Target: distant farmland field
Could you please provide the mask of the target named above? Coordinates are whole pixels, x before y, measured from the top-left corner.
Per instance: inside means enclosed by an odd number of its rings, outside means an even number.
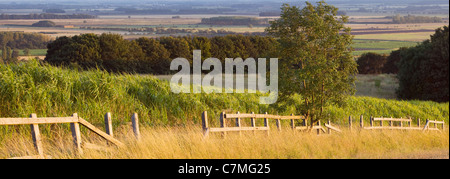
[[[396,50],[400,48],[401,47],[409,47],[414,46],[418,44],[418,42],[410,41],[390,40],[367,39],[366,39],[356,39],[352,41],[354,42],[353,46],[354,50],[353,55],[355,56],[359,56],[364,53],[371,52],[373,52],[381,54],[388,54],[394,50]]]

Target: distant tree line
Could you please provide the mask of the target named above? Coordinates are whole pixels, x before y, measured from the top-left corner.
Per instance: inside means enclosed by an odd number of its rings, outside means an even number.
[[[139,9],[130,7],[119,7],[115,9],[115,11],[122,12],[125,14],[140,14],[138,15],[147,14],[222,14],[226,12],[231,12],[235,11],[235,9],[229,8],[184,8],[180,9],[166,8],[143,9]]]
[[[0,60],[0,64],[3,63],[13,63],[17,62],[17,58],[19,57],[19,51],[15,49],[13,50],[9,47],[4,46],[2,49],[1,54]]]
[[[16,62],[19,55],[19,49],[23,49],[25,52],[29,53],[29,49],[42,49],[46,48],[47,44],[50,43],[50,38],[47,36],[41,34],[35,33],[13,32],[0,32],[0,51],[1,49],[0,63],[11,63]]]
[[[431,36],[431,39],[424,41],[418,45],[413,47],[403,47],[390,53],[390,55],[383,55],[369,52],[362,55],[357,60],[359,74],[372,74],[391,73],[396,74],[399,81],[399,88],[396,90],[398,98],[409,100],[430,100],[440,102],[449,102],[449,30],[447,25],[442,28],[436,29],[435,34]]]
[[[0,46],[3,50],[4,47],[9,47],[13,49],[44,49],[51,40],[48,36],[37,33],[12,32],[0,32]]]
[[[268,19],[262,19],[249,17],[231,16],[221,16],[220,17],[202,18],[201,23],[201,24],[212,25],[267,25],[269,24]]]
[[[200,34],[236,34],[236,32],[221,29],[215,30],[211,28],[202,30],[203,29],[187,28],[182,28],[184,29],[176,28],[152,27],[141,27],[137,28],[125,27],[100,27],[90,26],[86,26],[84,27],[80,27],[80,29],[97,30],[118,31],[139,32],[145,32],[157,34],[175,34],[179,33]]]
[[[97,18],[97,16],[85,14],[70,14],[72,15],[67,14],[63,14],[43,13],[39,14],[33,13],[31,14],[26,15],[10,14],[2,14],[0,15],[0,19],[92,19]]]
[[[259,15],[260,17],[273,16],[280,16],[281,14],[281,12],[279,11],[267,11],[265,12],[260,12]]]
[[[235,58],[240,57],[244,59],[249,57],[258,58],[269,57],[270,53],[274,52],[277,42],[273,37],[251,36],[237,35],[217,36],[209,38],[196,36],[172,37],[161,37],[156,39],[143,37],[133,40],[125,40],[121,35],[108,33],[99,35],[91,34],[84,34],[71,37],[60,37],[48,45],[48,49],[45,61],[53,65],[75,67],[83,69],[98,68],[113,72],[164,74],[170,73],[170,62],[174,59],[180,57],[185,58],[192,61],[193,50],[197,49],[202,50],[202,59],[213,57],[220,59],[223,62],[227,58]]]
[[[50,9],[43,9],[43,12],[48,13],[66,13],[66,11],[62,9],[57,9],[54,8]]]
[[[393,23],[399,24],[416,23],[438,23],[442,22],[442,18],[438,17],[420,16],[409,15],[405,16],[404,16],[397,15],[392,17]]]
[[[236,35],[241,34],[247,36],[254,35],[267,36],[266,32],[247,32],[241,33],[222,29],[218,29],[216,30],[212,28],[207,29],[189,28],[176,28],[168,27],[170,28],[160,27],[140,27],[136,28],[124,27],[100,27],[88,26],[80,27],[80,29],[96,30],[117,31],[127,31],[131,34],[135,33],[140,34],[167,34],[172,35],[181,34],[185,35],[186,34],[198,36],[210,37],[217,36],[231,35],[236,34]]]

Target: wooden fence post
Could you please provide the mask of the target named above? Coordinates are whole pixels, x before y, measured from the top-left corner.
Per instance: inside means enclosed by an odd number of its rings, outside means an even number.
[[[136,113],[134,113],[131,118],[132,124],[133,132],[136,138],[136,140],[138,140],[139,141],[141,137],[140,134],[139,125],[138,114]]]
[[[236,123],[236,127],[241,127],[241,124],[240,117],[238,117],[237,116],[235,123]],[[239,114],[237,115],[239,116],[240,112],[239,111],[235,114]]]
[[[207,137],[208,135],[208,122],[207,115],[207,111],[204,111],[202,114],[202,126],[204,137]]]
[[[256,127],[256,118],[252,117],[251,118],[251,127]],[[257,131],[253,130],[253,134],[257,133],[255,132]],[[256,114],[253,112],[251,112],[251,114]]]
[[[352,130],[352,116],[349,116],[349,128],[351,132]]]
[[[331,134],[331,128],[328,128],[328,134]],[[331,126],[331,123],[329,118],[328,121],[328,125]]]
[[[373,116],[371,116],[370,119],[370,127],[373,127]]]
[[[106,113],[104,117],[105,123],[105,132],[112,137],[113,137],[113,133],[112,122],[111,113],[109,112],[107,113]]]
[[[79,124],[78,122],[73,122],[75,123],[70,123],[70,126],[72,134],[74,146],[78,153],[81,154],[83,153],[83,151],[81,147],[81,136]],[[77,112],[72,115],[73,118],[78,118]]]
[[[383,127],[383,120],[380,120],[380,126]],[[385,117],[381,116],[382,119],[385,119],[383,118]],[[373,119],[372,118],[372,120],[373,120]]]
[[[291,119],[291,126],[292,130],[296,131],[295,130],[295,123],[294,119]],[[290,115],[293,116],[293,114]]]
[[[319,119],[317,122],[317,126],[320,127],[321,127],[321,124]],[[320,129],[318,127],[317,131],[317,135],[320,135]]]
[[[220,115],[220,126],[221,128],[225,128],[226,126],[225,112],[222,112]],[[222,132],[222,137],[226,138],[224,137],[226,137],[226,132],[224,132],[226,131]]]
[[[34,146],[39,155],[39,156],[43,157],[44,156],[43,151],[43,149],[41,137],[38,124],[32,124],[30,125],[31,129],[31,133],[33,141]],[[30,115],[30,118],[36,119],[37,117],[37,115],[33,113],[33,114]]]
[[[428,130],[429,128],[429,119],[426,119],[426,123],[424,127],[424,129]]]
[[[278,131],[281,131],[281,120],[280,119],[276,119],[276,124]]]
[[[267,116],[265,119],[264,117],[264,127],[265,127],[269,128],[269,124]],[[266,134],[269,135],[270,134],[270,130],[266,130]],[[269,113],[265,112],[265,116],[266,115]]]
[[[363,115],[360,115],[360,126],[362,130],[364,128]]]
[[[105,126],[105,130],[106,134],[111,135],[109,136],[113,137],[113,135],[112,120],[111,113],[109,112],[105,114],[104,118]],[[110,145],[111,143],[107,141],[107,144]]]
[[[238,117],[237,116],[236,121],[236,127],[241,127],[241,122],[240,117]],[[240,130],[239,133],[240,137],[242,134],[242,133]],[[240,113],[239,111],[235,114],[239,114],[237,115],[239,116]]]

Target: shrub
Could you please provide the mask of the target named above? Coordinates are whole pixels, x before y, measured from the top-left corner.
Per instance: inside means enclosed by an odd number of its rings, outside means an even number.
[[[416,46],[409,48],[401,52],[401,59],[399,62],[399,71],[398,75],[399,83],[399,87],[397,91],[397,94],[400,99],[408,99],[429,100],[441,102],[449,102],[449,96],[449,33],[448,26],[437,29],[434,35],[432,35],[430,40],[427,40]]]
[[[387,61],[387,56],[371,52],[370,52],[362,54],[357,60],[359,74],[379,74],[383,73],[383,70],[385,65]]]

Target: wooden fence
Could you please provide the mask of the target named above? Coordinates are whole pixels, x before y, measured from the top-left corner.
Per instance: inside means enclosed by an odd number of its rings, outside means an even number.
[[[208,136],[210,132],[218,132],[222,133],[222,136],[226,136],[227,132],[235,131],[241,133],[241,131],[265,131],[268,135],[270,130],[269,121],[274,119],[275,121],[278,132],[282,130],[281,120],[290,120],[290,128],[293,130],[308,130],[312,131],[316,130],[318,135],[321,132],[330,134],[334,131],[339,132],[343,132],[339,129],[331,124],[330,120],[322,126],[319,120],[313,127],[307,125],[307,121],[304,116],[295,116],[292,114],[289,116],[283,116],[267,114],[254,114],[253,112],[249,114],[242,114],[238,112],[235,114],[227,114],[223,111],[220,115],[220,127],[210,127],[207,115],[207,111],[202,112],[202,126],[204,137]],[[360,129],[369,130],[380,130],[384,129],[395,130],[420,130],[424,131],[429,130],[440,131],[437,125],[441,125],[443,131],[445,128],[445,121],[428,120],[427,118],[425,125],[421,127],[420,119],[416,119],[417,126],[412,126],[412,119],[410,118],[405,119],[401,118],[392,118],[377,117],[379,118],[370,117],[370,126],[365,126],[362,114],[360,117]],[[241,125],[241,119],[250,119],[251,126],[245,127]],[[353,128],[353,121],[352,116],[349,116],[348,124],[351,131]],[[256,119],[263,119],[263,126],[256,126]],[[227,126],[227,120],[235,120],[235,126]],[[295,120],[303,120],[300,126],[296,126]]]
[[[83,148],[100,148],[97,145],[86,142],[82,142],[81,139],[80,124],[104,139],[109,143],[113,144],[119,147],[125,146],[124,144],[113,137],[112,122],[110,113],[105,113],[105,126],[106,132],[104,132],[77,115],[75,112],[71,117],[44,117],[38,118],[36,114],[31,114],[29,118],[0,118],[0,125],[30,125],[31,129],[31,133],[34,146],[38,154],[34,156],[16,157],[17,158],[47,158],[44,153],[41,137],[38,124],[48,124],[69,123],[71,129],[74,147],[79,154],[83,153]],[[135,113],[131,116],[132,122],[133,131],[138,141],[140,137],[139,130],[138,115]]]
[[[438,124],[441,124],[443,131],[445,128],[445,122],[443,121],[439,121],[426,119],[426,123],[422,128],[420,119],[419,117],[416,121],[416,126],[412,126],[412,121],[414,121],[410,118],[388,118],[380,117],[376,118],[374,117],[370,117],[369,122],[370,126],[364,126],[363,116],[361,114],[360,119],[360,127],[361,129],[372,130],[381,130],[385,129],[396,130],[420,130],[424,131],[427,130],[431,130],[440,131],[439,127],[438,129]],[[350,115],[349,120],[349,126],[351,130],[352,128],[352,118]],[[435,124],[432,127],[431,124]]]
[[[202,112],[202,126],[204,137],[208,136],[210,132],[221,132],[222,136],[226,136],[227,132],[235,131],[241,133],[241,131],[265,131],[268,135],[270,130],[269,121],[274,120],[278,131],[282,130],[281,120],[290,120],[290,129],[295,130],[309,130],[313,131],[316,130],[319,135],[321,131],[324,133],[331,133],[332,130],[339,132],[342,132],[337,128],[332,126],[329,120],[325,127],[329,129],[327,130],[324,129],[319,120],[316,125],[311,126],[313,127],[307,125],[307,121],[304,116],[295,116],[292,114],[289,116],[283,116],[268,114],[267,112],[264,114],[256,114],[253,112],[249,114],[241,114],[239,111],[235,114],[227,114],[223,111],[220,115],[220,127],[215,128],[209,127],[209,123],[207,115],[207,111]],[[250,125],[252,126],[246,127],[241,125],[241,119],[250,119]],[[227,126],[227,120],[235,120],[235,126]],[[256,126],[256,120],[263,119],[263,126]],[[295,120],[303,120],[300,126],[296,126]]]

